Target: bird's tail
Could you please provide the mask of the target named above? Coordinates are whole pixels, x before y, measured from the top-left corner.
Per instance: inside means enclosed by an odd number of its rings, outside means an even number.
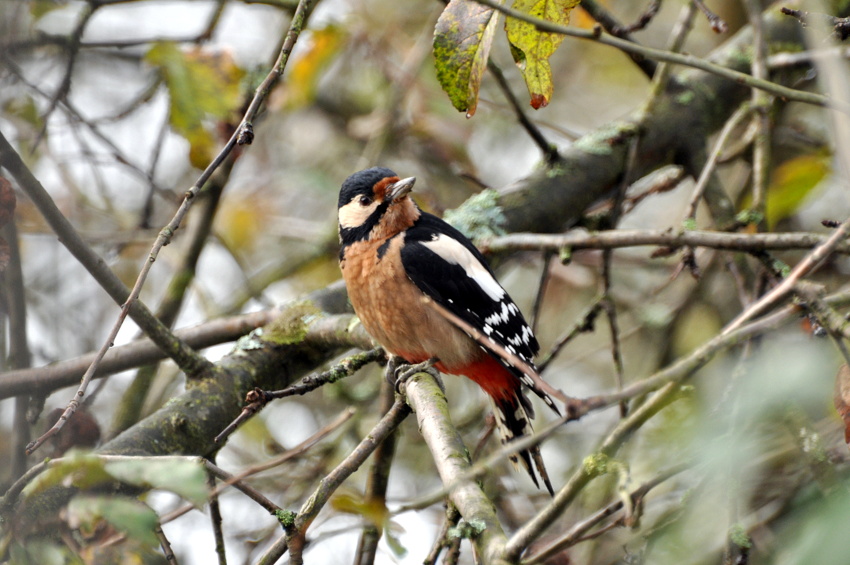
[[[491,396],[496,423],[502,445],[510,442],[533,434],[531,423],[533,412],[531,405],[521,389],[517,388],[514,395],[506,396]],[[509,456],[512,462],[516,468],[521,464],[531,477],[535,485],[539,488],[537,472],[551,495],[555,496],[538,444]]]

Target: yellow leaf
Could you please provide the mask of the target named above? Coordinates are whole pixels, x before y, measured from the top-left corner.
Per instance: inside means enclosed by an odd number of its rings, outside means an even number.
[[[338,511],[361,516],[372,523],[379,526],[383,525],[388,514],[388,510],[386,506],[382,501],[374,499],[365,499],[359,494],[352,492],[340,492],[331,499],[331,505]]]
[[[547,105],[551,98],[553,91],[552,77],[549,59],[563,40],[563,35],[540,31],[532,24],[508,17],[505,26],[514,59],[522,73],[530,94],[532,107],[538,109]],[[513,8],[534,17],[562,25],[568,25],[572,9],[579,4],[579,0],[514,0]]]
[[[451,0],[440,16],[436,25],[433,46],[437,78],[455,108],[466,113],[470,118],[476,111],[480,86],[500,14],[493,9],[468,0]]]
[[[245,72],[238,67],[227,53],[210,53],[198,47],[185,52],[172,42],[159,42],[150,49],[145,58],[151,64],[159,68],[169,92],[170,102],[170,122],[175,131],[185,137],[190,143],[190,161],[194,167],[204,168],[211,158],[215,147],[215,137],[206,121],[211,118],[225,118],[241,101],[240,82]]]
[[[345,37],[344,32],[338,27],[331,25],[321,29],[312,31],[307,38],[306,47],[291,64],[287,81],[287,104],[290,108],[303,106],[311,102],[315,99],[319,81],[323,72],[339,53]]]
[[[216,229],[220,236],[232,250],[250,249],[263,231],[265,226],[269,208],[260,198],[235,198],[228,198],[226,203],[221,207],[221,211],[216,221]]]
[[[816,154],[809,154],[791,159],[781,164],[774,172],[768,190],[767,212],[766,216],[768,228],[772,229],[779,221],[792,215],[811,191],[830,172],[830,162],[828,157]]]

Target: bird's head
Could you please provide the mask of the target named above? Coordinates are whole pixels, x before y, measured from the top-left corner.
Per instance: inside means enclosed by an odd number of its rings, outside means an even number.
[[[375,167],[354,173],[344,181],[339,194],[338,209],[339,232],[341,244],[347,245],[360,240],[373,239],[383,239],[393,236],[409,227],[418,219],[420,212],[416,204],[408,196],[412,189],[416,179],[412,177],[402,179],[392,170],[381,167]]]

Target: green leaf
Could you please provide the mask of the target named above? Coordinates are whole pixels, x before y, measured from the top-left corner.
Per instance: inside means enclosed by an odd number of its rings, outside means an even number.
[[[77,452],[70,452],[63,460],[39,475],[25,487],[22,494],[25,499],[42,492],[49,488],[61,485],[83,489],[89,488],[112,481],[112,477],[105,471],[103,461],[97,456],[92,454]]]
[[[155,546],[159,543],[154,531],[158,522],[156,514],[151,508],[135,499],[125,497],[85,496],[77,496],[70,501],[67,508],[68,514],[68,521],[72,528],[93,532],[99,520],[103,519],[120,531],[128,536],[151,546]]]
[[[468,117],[472,117],[476,111],[481,81],[486,68],[490,50],[498,22],[499,14],[493,9],[468,0],[451,0],[440,16],[436,25],[433,45],[437,78],[455,108],[466,112]]]
[[[203,122],[209,118],[225,118],[240,102],[240,82],[245,72],[235,65],[231,57],[225,53],[211,54],[200,49],[184,51],[172,42],[158,42],[150,49],[145,57],[146,61],[160,69],[170,95],[170,122],[173,128],[190,142],[190,160],[195,167],[203,168],[212,157],[215,139]]]
[[[361,516],[376,526],[382,525],[388,517],[388,510],[385,504],[382,500],[371,498],[364,498],[360,493],[341,491],[332,498],[330,502],[332,507],[338,511]]]
[[[46,540],[27,540],[23,545],[13,542],[10,547],[9,552],[11,558],[10,565],[19,565],[37,563],[40,565],[65,565],[76,562],[66,547],[62,547]]]
[[[66,4],[63,2],[59,2],[55,0],[35,0],[30,3],[30,13],[32,16],[34,21],[41,19],[44,15],[57,9],[65,8]]]
[[[540,31],[532,24],[508,17],[506,21],[505,28],[514,58],[523,75],[531,97],[531,106],[536,109],[546,106],[550,101],[553,91],[551,68],[548,60],[564,39],[563,35]],[[571,10],[579,4],[579,0],[514,0],[513,9],[523,12],[531,16],[549,21],[560,25],[568,25]]]
[[[400,541],[397,534],[405,531],[397,522],[388,519],[384,525],[384,536],[388,546],[397,558],[402,558],[409,552]]]
[[[774,172],[768,191],[767,220],[768,228],[772,229],[781,220],[790,216],[795,212],[806,197],[830,171],[830,165],[829,158],[823,155],[811,154],[791,159],[781,164]]]
[[[156,488],[166,490],[177,494],[198,507],[203,506],[208,497],[208,491],[205,472],[199,461],[194,459],[187,459],[140,457],[141,458],[118,461],[110,461],[105,464],[105,469],[110,475],[123,482],[147,488]]]
[[[761,222],[764,218],[763,214],[755,210],[749,208],[745,208],[736,214],[735,218],[738,223],[743,224],[757,224]]]
[[[21,120],[34,128],[41,128],[43,125],[43,121],[32,97],[26,95],[19,98],[13,98],[7,101],[3,108],[3,113],[9,116],[17,118]]]

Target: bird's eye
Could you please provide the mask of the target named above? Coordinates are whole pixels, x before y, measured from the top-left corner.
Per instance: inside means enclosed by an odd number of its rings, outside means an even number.
[[[366,206],[370,205],[373,201],[371,197],[364,195],[360,197],[359,202],[362,206]]]

